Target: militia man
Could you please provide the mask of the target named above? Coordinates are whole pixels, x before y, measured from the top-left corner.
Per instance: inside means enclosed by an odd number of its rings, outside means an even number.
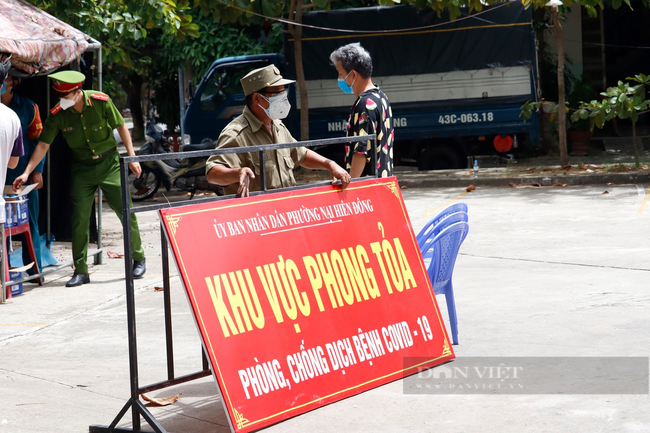
[[[228,124],[221,133],[216,145],[217,149],[296,142],[282,121],[289,113],[291,107],[286,86],[296,81],[284,79],[274,64],[252,71],[240,80],[246,97],[246,104],[241,115]],[[266,184],[269,189],[287,187],[296,185],[292,170],[298,166],[313,169],[322,169],[330,171],[334,183],[340,180],[344,189],[350,182],[350,175],[336,163],[305,147],[298,147],[265,151],[265,162]],[[225,187],[226,194],[236,193],[244,197],[249,195],[249,191],[259,191],[261,187],[260,177],[261,171],[258,151],[245,153],[217,155],[211,156],[206,164],[207,181]]]
[[[73,205],[72,216],[72,243],[74,266],[74,275],[65,286],[72,287],[90,283],[87,264],[87,251],[89,240],[90,217],[97,187],[101,188],[109,205],[121,220],[122,216],[121,185],[117,144],[113,134],[113,128],[117,129],[129,156],[135,156],[131,138],[123,118],[108,95],[99,91],[81,89],[86,76],[76,71],[64,71],[52,74],[48,77],[53,80],[53,94],[61,100],[50,112],[50,116],[46,120],[38,143],[29,162],[22,175],[16,178],[13,185],[16,190],[28,180],[29,175],[44,157],[57,134],[61,131],[73,153],[72,170],[71,197]],[[136,215],[131,213],[131,227],[133,254],[133,278],[142,278],[147,269]],[[141,173],[140,163],[135,162],[129,164],[131,170],[138,178]]]

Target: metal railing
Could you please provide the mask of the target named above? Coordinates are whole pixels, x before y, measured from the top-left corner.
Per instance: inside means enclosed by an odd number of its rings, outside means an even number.
[[[164,388],[207,376],[212,374],[204,348],[202,348],[202,370],[197,372],[177,377],[175,373],[172,328],[168,243],[161,224],[161,254],[163,273],[164,308],[167,364],[167,379],[156,383],[142,386],[139,382],[137,351],[137,340],[135,300],[132,260],[132,241],[130,225],[131,214],[230,199],[235,199],[236,195],[216,196],[188,201],[131,207],[128,178],[129,174],[128,164],[133,162],[160,161],[179,158],[179,153],[168,153],[120,157],[120,164],[125,274],[130,376],[130,397],[126,403],[109,426],[90,425],[89,433],[111,432],[141,432],[141,415],[157,433],[167,432],[138,398],[140,394]],[[259,152],[261,191],[251,192],[251,196],[274,193],[266,189],[265,151],[289,148],[340,145],[372,140],[371,174],[376,177],[377,155],[377,147],[376,134],[362,136],[254,146],[235,148],[182,152],[183,158],[192,158],[216,155]],[[132,429],[117,428],[117,425],[130,408],[132,417]],[[273,191],[296,190],[331,184],[329,181],[278,189]]]

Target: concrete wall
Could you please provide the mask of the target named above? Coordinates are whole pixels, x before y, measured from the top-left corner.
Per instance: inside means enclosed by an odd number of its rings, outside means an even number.
[[[582,8],[575,6],[566,16],[566,20],[562,22],[564,34],[564,46],[565,52],[571,61],[571,65],[566,65],[578,80],[582,76],[583,70],[582,41],[582,30],[581,13],[583,13]],[[548,31],[544,33],[544,38],[550,49],[553,53],[557,53],[555,38]]]

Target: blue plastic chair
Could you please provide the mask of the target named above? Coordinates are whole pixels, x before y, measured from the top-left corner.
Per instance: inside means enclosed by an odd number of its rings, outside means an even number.
[[[459,249],[469,230],[469,226],[467,222],[461,221],[450,225],[445,228],[439,233],[432,236],[431,242],[427,242],[427,250],[421,252],[424,258],[426,254],[425,263],[427,266],[428,273],[435,295],[444,294],[448,311],[453,344],[458,345],[458,325],[452,281],[453,271]]]
[[[461,212],[466,214],[468,210],[467,204],[460,202],[460,203],[456,203],[448,207],[443,210],[437,215],[430,220],[421,230],[416,237],[421,248],[422,247],[421,238],[423,242],[428,236],[433,228],[437,225],[444,219],[450,215]]]
[[[435,225],[429,230],[427,235],[422,237],[418,240],[418,244],[424,258],[424,252],[429,250],[429,248],[433,241],[434,237],[447,227],[458,222],[468,222],[468,214],[464,212],[458,212],[446,215]]]

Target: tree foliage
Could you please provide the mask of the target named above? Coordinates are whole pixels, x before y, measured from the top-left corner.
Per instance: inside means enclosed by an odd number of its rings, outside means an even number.
[[[158,71],[164,71],[167,77],[176,72],[179,63],[187,63],[192,67],[194,76],[201,76],[215,60],[223,57],[240,55],[257,54],[265,52],[279,52],[282,48],[281,24],[244,26],[233,24],[216,25],[212,17],[203,15],[194,11],[195,16],[194,22],[197,24],[200,36],[182,41],[175,38],[170,38],[159,32],[156,42],[157,52],[152,66]]]
[[[265,46],[272,50],[281,49],[280,24],[267,28],[267,39],[259,41],[260,26],[249,21],[245,28],[232,24],[219,23],[215,14],[204,14],[206,1],[202,0],[203,6],[184,0],[176,2],[172,0],[75,0],[29,0],[36,6],[84,32],[102,43],[104,58],[104,88],[118,101],[125,101],[130,106],[134,119],[133,138],[141,138],[143,133],[142,103],[140,90],[143,82],[146,88],[158,91],[159,112],[165,122],[172,126],[179,124],[178,85],[175,80],[179,64],[189,61],[196,74],[200,74],[217,58],[226,56],[261,53]]]
[[[626,79],[634,83],[619,81],[616,86],[608,88],[606,92],[600,93],[604,98],[601,100],[593,100],[588,102],[582,101],[579,108],[571,117],[572,121],[583,120],[590,119],[592,127],[602,128],[607,121],[617,117],[621,119],[629,119],[635,124],[638,120],[638,116],[647,110],[650,104],[650,100],[646,100],[646,87],[650,85],[650,77],[644,74],[639,74],[634,77],[629,77]]]
[[[625,4],[632,10],[631,0],[562,0],[562,6],[557,6],[549,7],[551,14],[551,20],[552,24],[549,28],[549,30],[556,40],[558,57],[557,67],[558,97],[558,117],[557,121],[558,129],[560,153],[560,165],[564,166],[568,164],[568,159],[566,129],[566,98],[564,69],[564,51],[563,30],[561,22],[562,14],[570,10],[571,7],[582,7],[591,17],[595,17],[606,7],[611,7],[617,9]],[[548,0],[522,0],[526,7],[540,8],[547,6]],[[522,114],[526,117],[530,111],[531,107],[537,109],[539,104],[535,107],[528,103],[522,107]],[[650,6],[650,0],[640,0],[644,7]]]
[[[133,0],[28,0],[34,5],[84,32],[102,43],[107,63],[116,63],[128,67],[133,67],[133,57],[137,52],[133,45],[146,38],[152,29],[161,29],[165,34],[184,40],[187,36],[198,37],[198,26],[192,22],[192,17],[189,13],[191,6],[187,0],[182,0],[177,3],[173,0],[147,0],[143,1]]]
[[[181,41],[176,38],[169,38],[161,32],[156,33],[157,38],[151,42],[157,48],[154,55],[150,57],[145,75],[148,88],[152,90],[152,100],[162,121],[172,127],[180,124],[180,108],[177,75],[179,65],[191,66],[195,79],[193,84],[198,84],[198,80],[215,60],[223,57],[271,52],[280,52],[282,48],[282,37],[280,31],[280,24],[242,26],[235,24],[216,25],[212,16],[203,14],[196,10],[191,12],[199,30],[199,36]]]
[[[192,22],[192,17],[189,13],[191,6],[187,0],[110,0],[28,0],[34,5],[80,30],[99,41],[102,45],[104,62],[109,66],[107,77],[112,78],[114,82],[109,82],[107,87],[115,89],[118,83],[128,97],[134,118],[133,136],[137,139],[143,137],[144,131],[142,118],[141,95],[142,72],[147,63],[148,56],[141,51],[151,41],[150,34],[154,29],[172,38],[183,40],[188,36],[194,37],[198,36],[198,26]]]
[[[635,159],[636,167],[639,168],[639,155],[636,140],[636,124],[639,118],[639,115],[647,113],[650,106],[650,100],[646,98],[647,94],[646,87],[650,86],[650,76],[643,74],[639,74],[625,79],[634,83],[618,81],[617,86],[611,87],[600,94],[604,97],[600,100],[582,101],[579,108],[572,114],[571,119],[574,122],[589,120],[592,130],[594,126],[602,129],[606,122],[615,118],[628,119],[632,122],[633,128],[633,145],[635,153]]]

